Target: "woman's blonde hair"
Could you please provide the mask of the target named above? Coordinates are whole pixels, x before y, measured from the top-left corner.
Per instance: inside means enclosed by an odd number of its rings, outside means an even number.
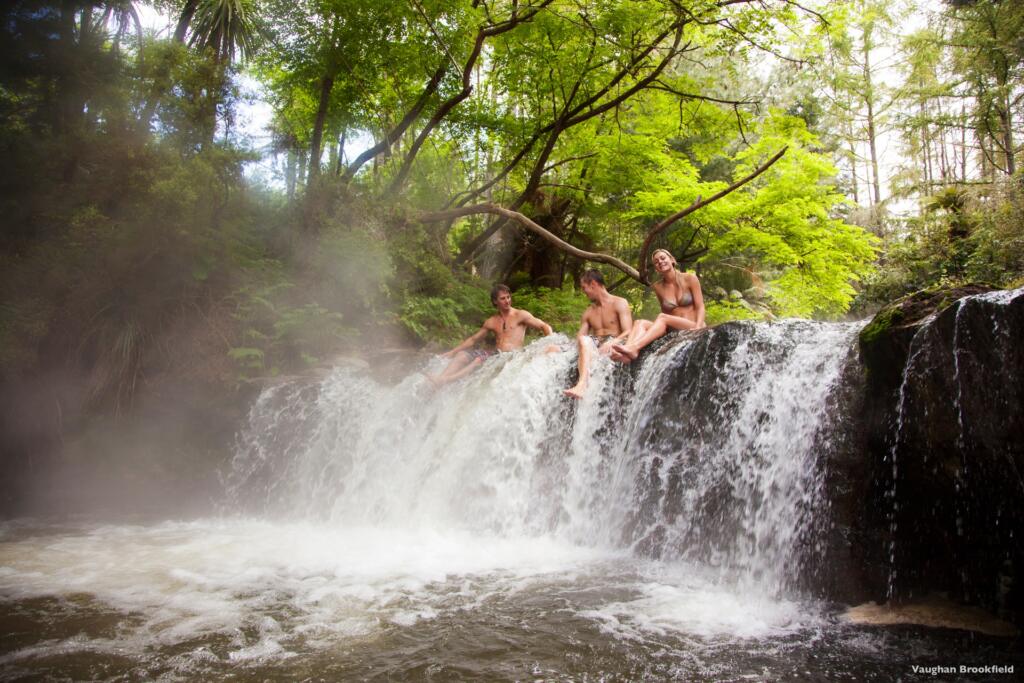
[[[652,260],[660,251],[668,255],[674,266],[678,264],[673,254],[668,250],[664,248],[659,248],[654,251],[651,255]]]

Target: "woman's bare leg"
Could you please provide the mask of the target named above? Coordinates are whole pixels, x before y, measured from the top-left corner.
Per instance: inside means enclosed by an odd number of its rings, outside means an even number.
[[[626,345],[616,345],[612,348],[622,358],[623,362],[630,362],[636,358],[640,350],[667,333],[668,329],[685,330],[697,329],[697,324],[689,319],[678,316],[674,316],[662,313],[657,318],[644,333],[632,342],[627,341]]]
[[[637,339],[641,338],[654,324],[651,320],[637,319],[634,323],[627,338],[623,344],[613,344],[609,354],[612,359],[618,362],[627,363],[631,362],[633,358],[623,355],[618,349],[624,346],[633,346]]]

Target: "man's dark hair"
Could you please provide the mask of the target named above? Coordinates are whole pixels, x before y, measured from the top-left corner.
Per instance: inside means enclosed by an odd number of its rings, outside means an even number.
[[[595,282],[603,286],[605,285],[605,281],[601,272],[595,269],[586,270],[581,277],[581,283],[590,281],[591,282]]]
[[[497,284],[492,287],[490,295],[491,300],[492,304],[496,305],[497,300],[501,293],[507,293],[511,294],[511,290],[507,285],[503,284]]]

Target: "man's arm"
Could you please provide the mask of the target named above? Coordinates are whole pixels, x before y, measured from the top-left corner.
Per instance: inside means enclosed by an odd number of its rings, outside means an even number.
[[[527,311],[523,311],[524,315],[523,322],[528,327],[539,330],[546,336],[551,335],[553,331],[550,325],[536,317]]]
[[[585,310],[581,318],[581,325],[577,333],[577,339],[585,337],[589,334],[590,328],[590,323],[588,317],[589,308]]]
[[[457,346],[449,351],[441,354],[442,357],[449,358],[454,356],[461,351],[471,348],[485,337],[489,330],[485,323],[478,331],[466,339]]]

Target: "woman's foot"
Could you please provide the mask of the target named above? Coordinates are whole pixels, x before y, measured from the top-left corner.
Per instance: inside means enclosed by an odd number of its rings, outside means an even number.
[[[617,354],[623,358],[621,362],[627,363],[636,359],[638,355],[639,351],[630,347],[629,345],[616,344],[612,346],[613,354]]]

